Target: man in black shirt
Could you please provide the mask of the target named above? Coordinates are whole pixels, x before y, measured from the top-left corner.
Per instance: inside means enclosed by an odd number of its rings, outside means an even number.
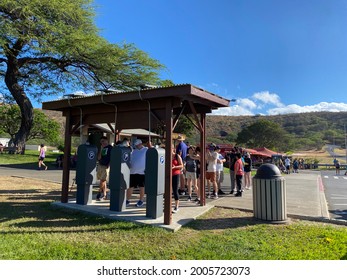
[[[102,136],[100,140],[101,147],[98,156],[97,178],[99,181],[100,179],[99,192],[96,197],[98,201],[107,199],[107,187],[106,182],[108,174],[109,167],[111,154],[112,147],[113,146],[109,145],[107,137],[103,136]]]

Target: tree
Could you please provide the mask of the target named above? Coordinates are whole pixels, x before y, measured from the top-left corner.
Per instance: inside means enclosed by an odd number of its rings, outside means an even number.
[[[43,139],[50,143],[57,142],[59,138],[59,129],[60,131],[59,123],[52,119],[46,116],[42,111],[38,109],[34,109],[33,114],[33,126],[30,132],[27,136],[26,140],[35,139]],[[13,139],[20,126],[21,115],[19,106],[15,105],[4,105],[0,107],[0,118],[2,121],[0,124],[0,130],[10,135],[10,138]]]
[[[184,115],[181,115],[176,126],[174,130],[175,133],[180,133],[184,134],[188,137],[190,137],[195,128],[191,121]]]
[[[278,124],[274,122],[263,119],[257,121],[250,125],[244,128],[239,132],[236,140],[238,145],[245,145],[248,147],[266,147],[270,149],[280,150],[289,149],[290,143],[290,138],[286,131]]]
[[[33,107],[31,101],[32,97],[40,102],[43,96],[55,95],[66,90],[88,90],[102,87],[106,89],[112,88],[125,89],[147,83],[156,84],[159,80],[158,73],[163,67],[158,61],[151,59],[148,55],[131,44],[111,44],[98,35],[98,31],[94,23],[94,8],[91,0],[2,0],[0,4],[0,75],[3,79],[0,83],[3,96],[7,101],[14,101],[19,106],[21,114],[20,126],[13,139],[20,153],[23,149],[33,125]]]

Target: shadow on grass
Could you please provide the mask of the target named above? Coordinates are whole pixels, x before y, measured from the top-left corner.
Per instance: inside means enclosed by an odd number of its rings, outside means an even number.
[[[247,217],[243,216],[241,217],[219,218],[202,219],[196,220],[190,223],[186,226],[184,227],[189,228],[196,230],[218,230],[233,229],[235,228],[251,226],[260,224],[264,224],[265,223],[251,216]]]
[[[1,190],[0,194],[8,195],[8,199],[0,203],[0,223],[3,223],[1,234],[8,234],[29,233],[33,232],[37,233],[41,233],[94,232],[119,229],[124,230],[129,230],[140,227],[139,225],[123,222],[116,222],[100,217],[87,215],[66,209],[58,209],[51,205],[52,201],[57,201],[60,197],[60,191],[54,191],[42,193],[36,190],[15,190],[13,191]],[[4,223],[9,223],[9,225],[4,225]]]
[[[94,232],[119,229],[124,230],[129,230],[140,227],[139,226],[131,223],[110,221],[101,217],[91,216],[64,209],[65,210],[57,210],[56,208],[52,207],[50,202],[39,202],[25,203],[1,203],[5,204],[0,207],[1,212],[0,217],[0,223],[11,222],[11,224],[8,228],[9,230],[2,231],[1,234],[13,234],[34,232],[37,233],[66,233],[71,232],[75,233],[82,232]],[[111,228],[108,227],[111,223],[115,224]],[[11,212],[8,211],[12,208]]]
[[[47,201],[55,201],[59,200],[61,195],[61,191],[59,190],[52,191],[48,192],[43,192],[41,188],[41,190],[35,190],[32,189],[28,190],[0,190],[0,195],[8,195],[7,201],[30,201],[34,202]],[[69,194],[74,196],[74,193]]]

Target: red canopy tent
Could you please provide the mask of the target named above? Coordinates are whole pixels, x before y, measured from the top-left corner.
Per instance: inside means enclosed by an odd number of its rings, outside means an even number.
[[[252,149],[248,148],[244,150],[249,153],[253,156],[258,156],[264,158],[273,158],[271,157],[275,155],[279,155],[283,156],[283,154],[276,152],[273,151],[264,147],[260,148],[258,148]]]
[[[268,153],[264,153],[255,149],[251,149],[248,148],[244,150],[249,153],[253,156],[258,156],[265,157],[271,157],[271,155],[269,156],[269,154]]]

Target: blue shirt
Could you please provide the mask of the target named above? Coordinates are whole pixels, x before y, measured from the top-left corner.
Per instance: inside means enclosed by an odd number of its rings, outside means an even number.
[[[181,157],[183,161],[184,161],[187,155],[187,150],[188,148],[186,144],[182,141],[179,141],[181,142],[177,145],[176,149],[176,153],[178,153]]]

